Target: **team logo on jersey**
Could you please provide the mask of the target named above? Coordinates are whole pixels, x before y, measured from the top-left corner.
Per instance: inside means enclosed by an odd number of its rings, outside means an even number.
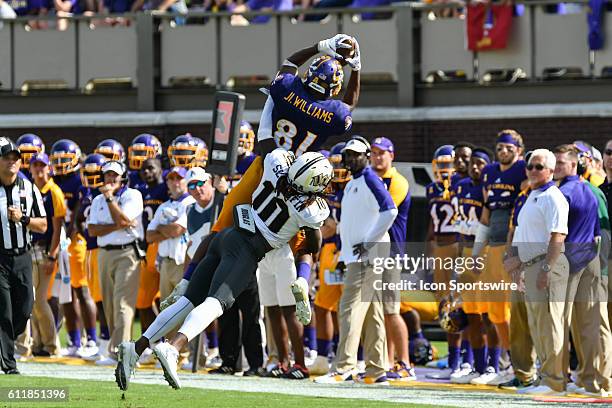
[[[347,130],[347,131],[351,128],[352,124],[352,118],[351,116],[347,116],[345,119],[345,130]]]

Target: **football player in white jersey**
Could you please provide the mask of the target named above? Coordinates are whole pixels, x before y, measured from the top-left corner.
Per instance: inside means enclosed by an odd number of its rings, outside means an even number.
[[[184,295],[161,313],[136,343],[124,342],[119,346],[118,363],[115,373],[117,383],[121,390],[126,390],[140,354],[148,347],[184,321],[176,336],[171,341],[156,345],[153,349],[162,366],[166,380],[174,388],[181,388],[177,373],[178,350],[195,337],[232,305],[235,299],[249,283],[248,274],[254,274],[258,263],[268,251],[285,246],[299,230],[305,230],[307,249],[314,254],[321,245],[321,235],[319,228],[329,215],[329,208],[322,196],[333,175],[333,167],[325,157],[315,152],[308,152],[296,159],[292,153],[280,148],[273,151],[265,157],[263,175],[258,187],[252,195],[251,206],[235,206],[235,226],[227,228],[215,236],[204,259],[198,265]]]

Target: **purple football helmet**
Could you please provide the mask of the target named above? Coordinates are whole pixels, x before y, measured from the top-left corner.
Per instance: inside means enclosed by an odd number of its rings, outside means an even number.
[[[344,76],[341,64],[335,59],[327,55],[325,55],[315,59],[311,64],[303,79],[304,85],[327,98],[335,97],[341,91]]]
[[[162,154],[162,145],[158,138],[150,134],[141,134],[135,137],[128,148],[128,163],[130,170],[140,170],[144,161],[150,158],[161,158]]]
[[[101,170],[102,165],[109,159],[102,154],[94,153],[87,156],[84,161],[81,167],[80,173],[81,179],[83,186],[90,188],[95,188],[100,187],[103,183],[103,178]]]
[[[22,135],[18,138],[16,143],[19,149],[22,161],[21,166],[22,169],[29,169],[30,161],[33,156],[39,153],[45,153],[45,146],[41,138],[35,134],[31,133],[27,133]]]
[[[125,161],[125,151],[123,147],[117,140],[113,139],[105,139],[96,146],[94,153],[100,154],[104,156],[110,160],[121,161]]]
[[[60,139],[52,145],[49,157],[51,162],[51,166],[53,170],[54,175],[66,175],[78,170],[81,157],[81,150],[77,144],[73,141],[68,139]]]

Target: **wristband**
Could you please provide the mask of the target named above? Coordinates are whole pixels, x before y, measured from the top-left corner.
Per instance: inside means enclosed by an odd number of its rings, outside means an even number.
[[[114,200],[112,196],[110,197],[108,197],[105,199],[107,203],[112,203]]]
[[[54,262],[57,260],[57,257],[52,257],[54,256],[47,255],[47,260]]]
[[[26,215],[22,215],[20,222],[25,226],[29,225],[31,220],[31,217]]]

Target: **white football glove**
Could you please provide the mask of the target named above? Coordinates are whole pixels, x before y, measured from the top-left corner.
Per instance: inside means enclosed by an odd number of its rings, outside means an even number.
[[[355,52],[353,57],[351,58],[347,58],[346,60],[347,64],[351,67],[352,71],[360,71],[361,69],[360,49],[357,40],[354,38],[351,39],[355,42]]]
[[[184,295],[189,284],[189,281],[185,280],[186,279],[182,279],[176,286],[168,297],[163,300],[160,304],[160,311],[161,311],[173,304],[182,296]]]
[[[345,41],[351,39],[351,37],[345,34],[338,34],[333,37],[323,40],[318,43],[318,51],[338,59],[342,60],[344,58],[335,51],[339,48],[351,48],[350,41]]]

